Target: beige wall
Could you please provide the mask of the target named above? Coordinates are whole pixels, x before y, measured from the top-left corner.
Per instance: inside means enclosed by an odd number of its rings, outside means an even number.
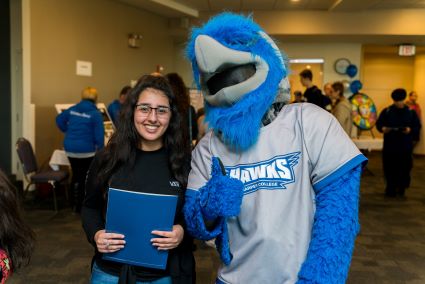
[[[279,46],[286,54],[289,59],[310,59],[319,58],[324,59],[323,68],[323,77],[317,76],[320,74],[313,74],[313,83],[320,87],[327,82],[332,82],[344,80],[352,80],[360,78],[358,73],[355,78],[350,78],[346,75],[341,75],[335,72],[334,67],[335,61],[339,58],[345,58],[349,59],[351,63],[356,65],[360,71],[361,55],[361,44],[351,43],[352,44],[332,43],[285,43],[282,39]],[[294,70],[290,70],[292,73]]]
[[[80,99],[80,91],[87,86],[93,86],[97,88],[100,94],[99,101],[107,104],[117,97],[122,86],[137,78],[142,74],[154,71],[158,63],[165,67],[165,72],[173,70],[174,60],[173,44],[172,40],[168,35],[167,19],[113,1],[105,0],[38,0],[31,2],[30,8],[31,30],[31,102],[36,105],[36,152],[40,161],[45,161],[55,148],[62,147],[63,136],[55,125],[55,103],[77,103]],[[76,60],[92,61],[93,67],[93,77],[76,76]],[[143,35],[139,49],[132,49],[127,46],[127,33],[139,33]]]
[[[175,71],[181,75],[187,86],[188,87],[192,88],[196,88],[194,79],[192,73],[191,69],[191,65],[189,61],[186,57],[185,52],[186,42],[179,42],[174,44],[174,61]]]
[[[377,53],[373,52],[369,53],[366,47],[362,67],[362,76],[361,76],[364,88],[361,91],[372,98],[377,108],[378,114],[382,111],[382,109],[392,104],[391,91],[397,88],[405,88],[408,92],[412,90],[414,78],[414,57],[402,57],[398,56],[397,52],[389,53]],[[383,137],[374,127],[373,132],[378,137]]]

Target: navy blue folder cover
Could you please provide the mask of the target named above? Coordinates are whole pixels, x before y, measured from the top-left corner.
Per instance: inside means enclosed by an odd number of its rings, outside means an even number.
[[[177,201],[177,196],[169,195],[152,194],[127,191],[118,189],[110,188],[108,196],[108,203],[106,217],[106,224],[105,228],[106,232],[111,232],[124,234],[126,243],[123,249],[113,253],[107,253],[103,254],[103,259],[139,266],[160,269],[166,269],[168,250],[159,250],[151,244],[151,239],[159,236],[151,234],[152,230],[172,231]]]

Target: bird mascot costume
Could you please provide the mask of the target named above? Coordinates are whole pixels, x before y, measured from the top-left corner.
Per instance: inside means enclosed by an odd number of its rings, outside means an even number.
[[[251,18],[229,13],[223,13],[212,18],[202,27],[193,30],[186,52],[192,64],[194,77],[205,98],[206,121],[211,130],[201,140],[193,152],[184,211],[188,232],[195,237],[204,240],[214,239],[223,264],[218,271],[216,283],[268,283],[272,284],[291,283],[344,283],[347,277],[356,236],[359,230],[358,211],[360,178],[362,167],[367,160],[358,150],[333,116],[312,104],[289,104],[289,87],[286,61],[273,41]]]

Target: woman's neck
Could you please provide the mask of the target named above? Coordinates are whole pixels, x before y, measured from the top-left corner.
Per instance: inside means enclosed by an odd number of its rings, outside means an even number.
[[[144,141],[140,143],[140,145],[139,149],[143,150],[144,151],[155,151],[161,149],[163,146],[163,144],[161,143],[146,141]]]

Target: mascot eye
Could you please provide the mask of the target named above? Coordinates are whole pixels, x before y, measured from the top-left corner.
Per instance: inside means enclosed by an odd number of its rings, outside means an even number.
[[[240,83],[245,81],[254,75],[256,71],[255,64],[245,64],[231,67],[221,71],[212,77],[206,82],[210,95],[214,95],[222,89],[231,86],[236,85]]]

